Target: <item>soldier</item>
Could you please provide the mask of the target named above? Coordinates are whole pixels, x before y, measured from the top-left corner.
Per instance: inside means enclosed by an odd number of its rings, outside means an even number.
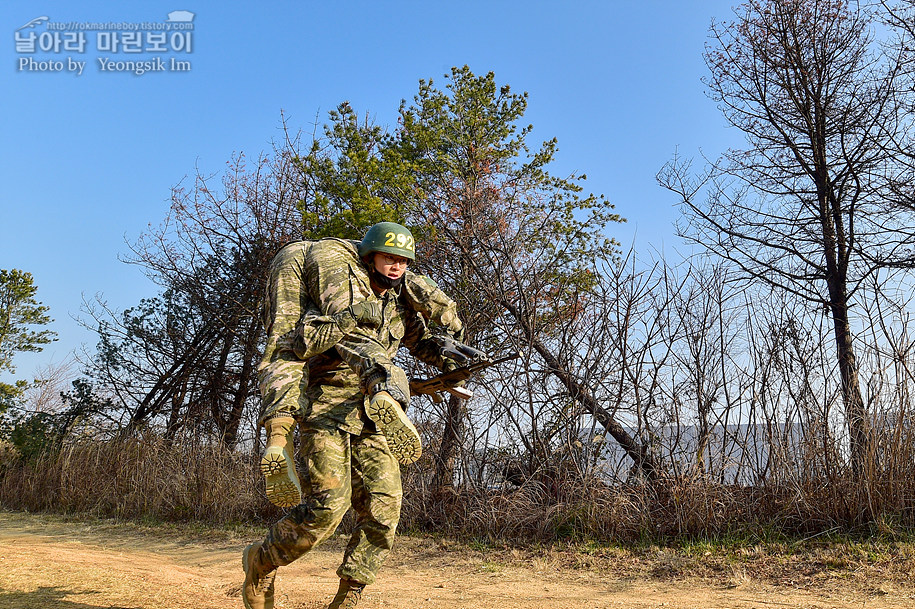
[[[372,583],[392,544],[400,513],[402,494],[399,466],[416,461],[422,451],[418,432],[404,413],[409,400],[409,385],[404,371],[391,362],[402,343],[417,358],[446,371],[458,364],[441,356],[439,346],[430,337],[428,324],[433,323],[459,339],[462,329],[454,303],[431,280],[407,271],[408,262],[415,260],[414,241],[409,229],[384,221],[371,227],[361,242],[336,239],[294,243],[283,248],[272,261],[264,316],[269,338],[258,374],[264,403],[260,421],[268,431],[268,445],[262,462],[271,501],[295,507],[269,530],[265,541],[249,545],[242,556],[246,577],[242,595],[246,609],[272,608],[276,568],[290,563],[332,534],[351,505],[356,514],[356,524],[339,570],[340,586],[328,609],[356,606],[365,585]],[[300,452],[306,464],[300,484],[289,452],[296,419],[299,423]],[[299,504],[302,482],[305,498]]]

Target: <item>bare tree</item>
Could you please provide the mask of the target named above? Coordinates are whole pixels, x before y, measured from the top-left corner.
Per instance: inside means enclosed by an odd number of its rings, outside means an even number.
[[[915,240],[909,211],[887,196],[893,180],[904,169],[893,152],[906,136],[905,110],[912,93],[900,88],[902,54],[880,46],[875,39],[876,17],[870,7],[840,0],[750,0],[735,10],[735,21],[713,25],[705,58],[711,74],[705,82],[727,121],[746,134],[748,148],[728,151],[699,176],[692,175],[690,163],[675,157],[658,175],[661,184],[680,196],[687,217],[679,232],[739,266],[747,274],[797,296],[831,315],[853,466],[860,470],[868,453],[868,417],[859,382],[859,368],[850,313],[863,284],[881,269],[909,265]]]
[[[61,399],[61,393],[68,389],[76,374],[75,360],[67,359],[57,363],[50,363],[40,367],[36,373],[36,380],[24,392],[23,396],[26,408],[33,412],[46,412],[51,413],[58,412],[65,407]]]
[[[173,189],[171,211],[163,223],[142,235],[132,246],[133,256],[127,261],[139,265],[164,291],[121,313],[109,310],[100,302],[89,306],[89,323],[99,332],[100,342],[96,353],[83,363],[88,374],[115,412],[108,415],[120,424],[124,435],[156,422],[168,438],[183,430],[216,437],[230,448],[237,444],[245,414],[257,410],[259,402],[255,376],[263,341],[260,308],[269,260],[282,245],[301,236],[301,185],[293,168],[297,141],[288,141],[250,163],[243,154],[232,159],[219,177],[197,173],[190,188],[179,185]],[[98,401],[99,397],[85,391],[72,398]]]
[[[414,219],[432,238],[424,240],[436,269],[452,268],[445,282],[474,318],[470,326],[478,330],[477,342],[502,341],[536,354],[550,380],[542,388],[561,397],[551,400],[553,412],[558,415],[572,401],[595,419],[649,477],[655,474],[654,462],[644,446],[617,420],[613,411],[595,395],[595,389],[579,375],[566,347],[568,336],[562,330],[587,313],[600,262],[609,261],[617,254],[617,244],[606,235],[607,225],[622,220],[603,196],[582,194],[583,174],[562,178],[551,175],[546,168],[557,152],[557,141],[549,140],[533,151],[528,148],[527,137],[532,127],[518,125],[527,107],[526,94],[514,94],[508,86],[497,86],[493,73],[477,77],[466,67],[452,69],[445,91],[434,87],[432,82],[422,81],[412,105],[402,104],[396,154],[419,169],[408,200],[413,206]],[[528,397],[526,433],[518,435],[534,461],[546,459],[554,426],[536,415],[546,403]],[[537,385],[526,389],[538,396]]]
[[[321,218],[339,224],[338,233],[349,231],[383,211],[415,229],[420,255],[416,267],[434,278],[459,303],[470,343],[488,350],[523,349],[528,355],[523,379],[501,381],[496,370],[485,376],[500,397],[492,406],[501,411],[531,463],[545,462],[559,440],[557,421],[567,421],[566,407],[574,402],[590,413],[647,473],[655,470],[650,456],[579,375],[563,342],[564,330],[586,312],[600,261],[610,262],[617,253],[617,244],[607,236],[607,226],[622,220],[603,196],[582,194],[582,174],[560,179],[546,170],[557,151],[556,140],[548,140],[532,151],[527,140],[532,127],[519,124],[527,107],[526,94],[513,93],[508,86],[498,86],[493,73],[477,76],[466,67],[451,69],[443,89],[423,80],[411,103],[402,102],[397,130],[390,134],[369,123],[361,123],[349,104],[342,104],[330,116],[332,122],[299,165],[310,195],[303,205],[306,220]],[[444,488],[456,475],[460,457],[472,438],[470,406],[456,399],[432,410],[442,430],[433,484]],[[505,386],[513,382],[528,396]]]

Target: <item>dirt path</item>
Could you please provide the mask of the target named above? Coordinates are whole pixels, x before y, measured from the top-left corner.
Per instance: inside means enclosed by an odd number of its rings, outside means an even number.
[[[810,581],[780,588],[756,582],[744,572],[717,584],[706,581],[657,581],[645,576],[630,576],[559,567],[546,561],[499,559],[427,540],[401,539],[376,584],[368,588],[359,607],[419,609],[524,609],[635,608],[642,609],[729,608],[915,608],[914,591],[875,588],[869,592],[832,583],[821,587]],[[188,536],[188,532],[174,533],[116,524],[72,522],[53,517],[0,512],[0,609],[215,609],[243,607],[239,594],[241,580],[240,553],[245,541]],[[330,549],[316,552],[280,571],[277,581],[277,609],[322,609],[337,588],[334,571],[342,553],[332,543]]]

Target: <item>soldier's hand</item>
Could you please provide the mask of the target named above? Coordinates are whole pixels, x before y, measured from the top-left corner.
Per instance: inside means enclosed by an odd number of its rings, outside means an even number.
[[[431,337],[438,345],[440,349],[440,355],[444,358],[449,358],[461,365],[465,365],[476,362],[490,359],[488,355],[484,352],[468,346],[447,335],[438,335]]]
[[[380,303],[376,301],[363,300],[363,301],[352,304],[347,309],[357,323],[361,323],[376,328],[382,325],[383,321],[383,317]]]
[[[410,399],[409,381],[403,369],[396,365],[382,366],[376,363],[366,374],[363,383],[364,392],[371,398],[380,392],[384,392],[398,402],[403,410],[408,407]]]

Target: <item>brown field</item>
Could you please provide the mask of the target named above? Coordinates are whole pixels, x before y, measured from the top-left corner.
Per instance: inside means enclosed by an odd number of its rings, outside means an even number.
[[[366,590],[361,608],[441,609],[708,608],[915,608],[915,557],[911,544],[805,546],[802,550],[779,552],[760,547],[708,551],[660,549],[628,550],[613,548],[527,550],[479,548],[447,540],[401,537],[377,583]],[[102,520],[76,520],[55,516],[0,511],[0,607],[7,609],[194,609],[242,607],[239,591],[242,578],[240,549],[260,533],[255,530],[231,532],[168,526],[146,526]],[[335,570],[343,543],[338,539],[278,573],[277,609],[318,609],[324,607],[336,588]]]

